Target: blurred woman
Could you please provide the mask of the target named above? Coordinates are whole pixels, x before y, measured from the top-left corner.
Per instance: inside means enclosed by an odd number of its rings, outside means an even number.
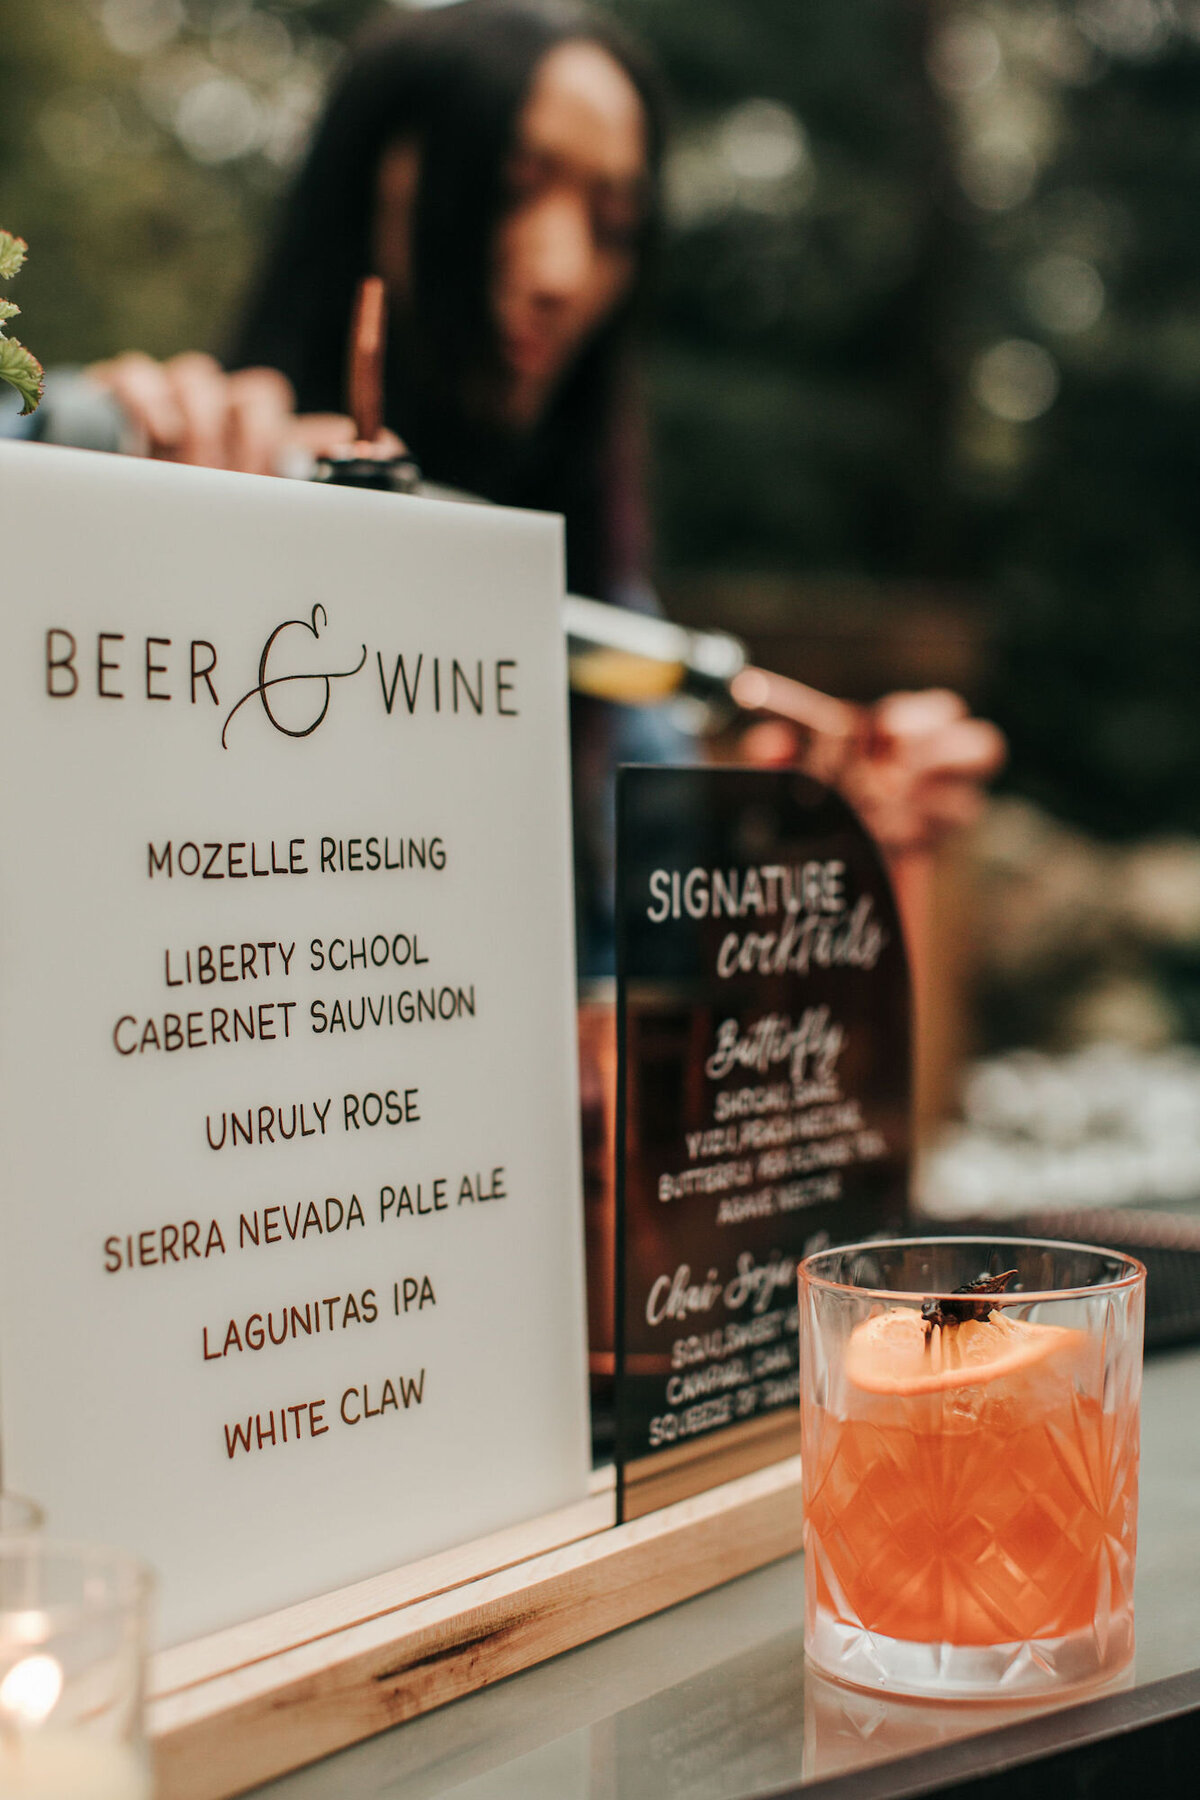
[[[658,235],[661,110],[649,67],[612,19],[575,5],[525,0],[465,0],[459,5],[390,17],[362,40],[330,98],[233,344],[231,363],[251,373],[226,381],[215,364],[192,356],[161,365],[127,356],[93,370],[145,432],[152,452],[190,461],[269,468],[290,439],[324,448],[346,436],[344,351],[357,284],[368,272],[384,276],[390,303],[385,423],[407,443],[428,480],[506,503],[562,512],[567,519],[568,583],[577,592],[626,600],[646,561],[633,378],[633,339],[644,305]]]
[[[663,114],[653,74],[640,51],[610,17],[568,0],[460,0],[460,4],[390,18],[362,40],[329,100],[233,346],[232,373],[194,353],[160,364],[133,353],[89,370],[91,390],[105,389],[149,455],[271,474],[298,449],[323,454],[355,436],[344,415],[345,349],[355,289],[365,273],[383,276],[390,306],[385,423],[412,451],[428,480],[501,502],[561,512],[566,518],[567,578],[572,590],[627,605],[651,608],[635,354],[659,238]],[[949,695],[894,696],[880,705],[872,753],[847,767],[844,785],[881,839],[893,844],[919,842],[972,815],[1003,750],[998,735]],[[581,973],[600,972],[610,951],[610,769],[614,760],[658,760],[671,749],[654,715],[576,703],[572,720]],[[788,732],[766,727],[748,743],[759,760],[786,760],[796,747]]]

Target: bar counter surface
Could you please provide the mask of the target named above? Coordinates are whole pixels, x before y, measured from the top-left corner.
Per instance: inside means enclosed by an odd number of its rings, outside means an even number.
[[[951,1791],[996,1771],[1002,1754],[1021,1762],[1092,1734],[1097,1715],[1056,1708],[891,1701],[835,1686],[805,1669],[803,1650],[803,1562],[794,1556],[254,1791],[258,1800],[550,1800],[743,1800],[809,1788],[814,1800],[897,1800],[900,1795]],[[1151,1356],[1145,1367],[1136,1617],[1138,1649],[1132,1676],[1098,1699],[1110,1727],[1163,1708],[1200,1707],[1200,1677],[1170,1682],[1200,1669],[1200,1358],[1199,1348]],[[1032,1794],[1029,1769],[1007,1776],[1011,1800]],[[1052,1791],[1069,1800],[1075,1790],[1056,1774]],[[1188,1728],[1193,1757],[1200,1728],[1193,1713]],[[1188,1790],[1170,1784],[1157,1790],[1160,1800]],[[1140,1760],[1147,1792],[1153,1783],[1151,1765]]]

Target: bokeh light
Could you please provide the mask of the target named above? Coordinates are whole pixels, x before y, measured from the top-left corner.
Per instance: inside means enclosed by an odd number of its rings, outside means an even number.
[[[1035,322],[1047,330],[1063,333],[1083,332],[1094,326],[1103,313],[1106,299],[1105,285],[1095,265],[1079,256],[1052,253],[1036,260],[1028,269],[1025,279],[1025,290],[1028,307]]]
[[[726,116],[720,130],[721,149],[736,177],[748,183],[777,183],[794,174],[808,158],[807,141],[800,122],[790,108],[772,100],[750,99],[734,107]]]
[[[1054,360],[1043,347],[1029,340],[1013,338],[994,344],[977,358],[971,370],[971,388],[978,402],[999,419],[1016,424],[1029,423],[1043,415],[1053,405],[1059,390],[1058,370]]]
[[[133,57],[143,56],[174,40],[183,28],[186,16],[182,0],[103,0],[100,12],[100,20],[104,33],[113,48],[125,55]]]
[[[1134,59],[1148,58],[1164,46],[1177,15],[1173,0],[1077,0],[1076,15],[1080,29],[1103,51],[1110,55]]]
[[[38,1725],[47,1717],[57,1704],[63,1688],[63,1670],[56,1658],[46,1653],[38,1653],[23,1658],[8,1669],[0,1683],[0,1715],[7,1715],[8,1721],[20,1725]]]
[[[931,76],[944,93],[955,95],[974,93],[990,84],[1000,72],[1003,60],[1002,48],[996,31],[982,20],[967,14],[950,19],[933,38],[929,59]]]
[[[960,178],[964,191],[975,205],[987,211],[1007,211],[1019,205],[1028,198],[1034,187],[1038,172],[1037,161],[1029,144],[1012,131],[999,128],[981,134],[965,146],[961,157]]]
[[[751,98],[678,134],[666,164],[666,196],[669,215],[681,230],[739,209],[783,216],[801,210],[812,196],[816,182],[816,168],[803,122],[791,108],[767,98]]]
[[[264,135],[264,119],[262,110],[250,89],[241,81],[229,76],[214,74],[187,87],[180,99],[174,116],[174,127],[182,143],[196,159],[202,162],[217,163],[243,156],[260,145]]]

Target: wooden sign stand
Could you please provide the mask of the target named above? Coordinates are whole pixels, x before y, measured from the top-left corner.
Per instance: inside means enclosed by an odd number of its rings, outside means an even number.
[[[801,1546],[800,1463],[795,1457],[614,1528],[614,1497],[607,1482],[580,1504],[211,1636],[158,1653],[151,1664],[149,1713],[160,1800],[224,1800],[788,1555]]]

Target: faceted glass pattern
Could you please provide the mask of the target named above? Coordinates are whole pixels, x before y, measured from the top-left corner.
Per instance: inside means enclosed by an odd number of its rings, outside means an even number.
[[[813,1661],[837,1679],[902,1693],[1010,1697],[1105,1679],[1128,1661],[1133,1649],[1133,1597],[1144,1271],[1133,1259],[1077,1247],[956,1239],[854,1247],[810,1258],[801,1269],[801,1376],[806,1548],[806,1646]],[[1002,1319],[1062,1329],[1036,1339],[1039,1353],[990,1377],[986,1364],[962,1381],[923,1391],[924,1373],[894,1375],[883,1352],[864,1377],[883,1391],[866,1389],[847,1372],[845,1348],[862,1322],[909,1308],[1001,1267],[1019,1269],[1009,1291],[986,1303]]]

